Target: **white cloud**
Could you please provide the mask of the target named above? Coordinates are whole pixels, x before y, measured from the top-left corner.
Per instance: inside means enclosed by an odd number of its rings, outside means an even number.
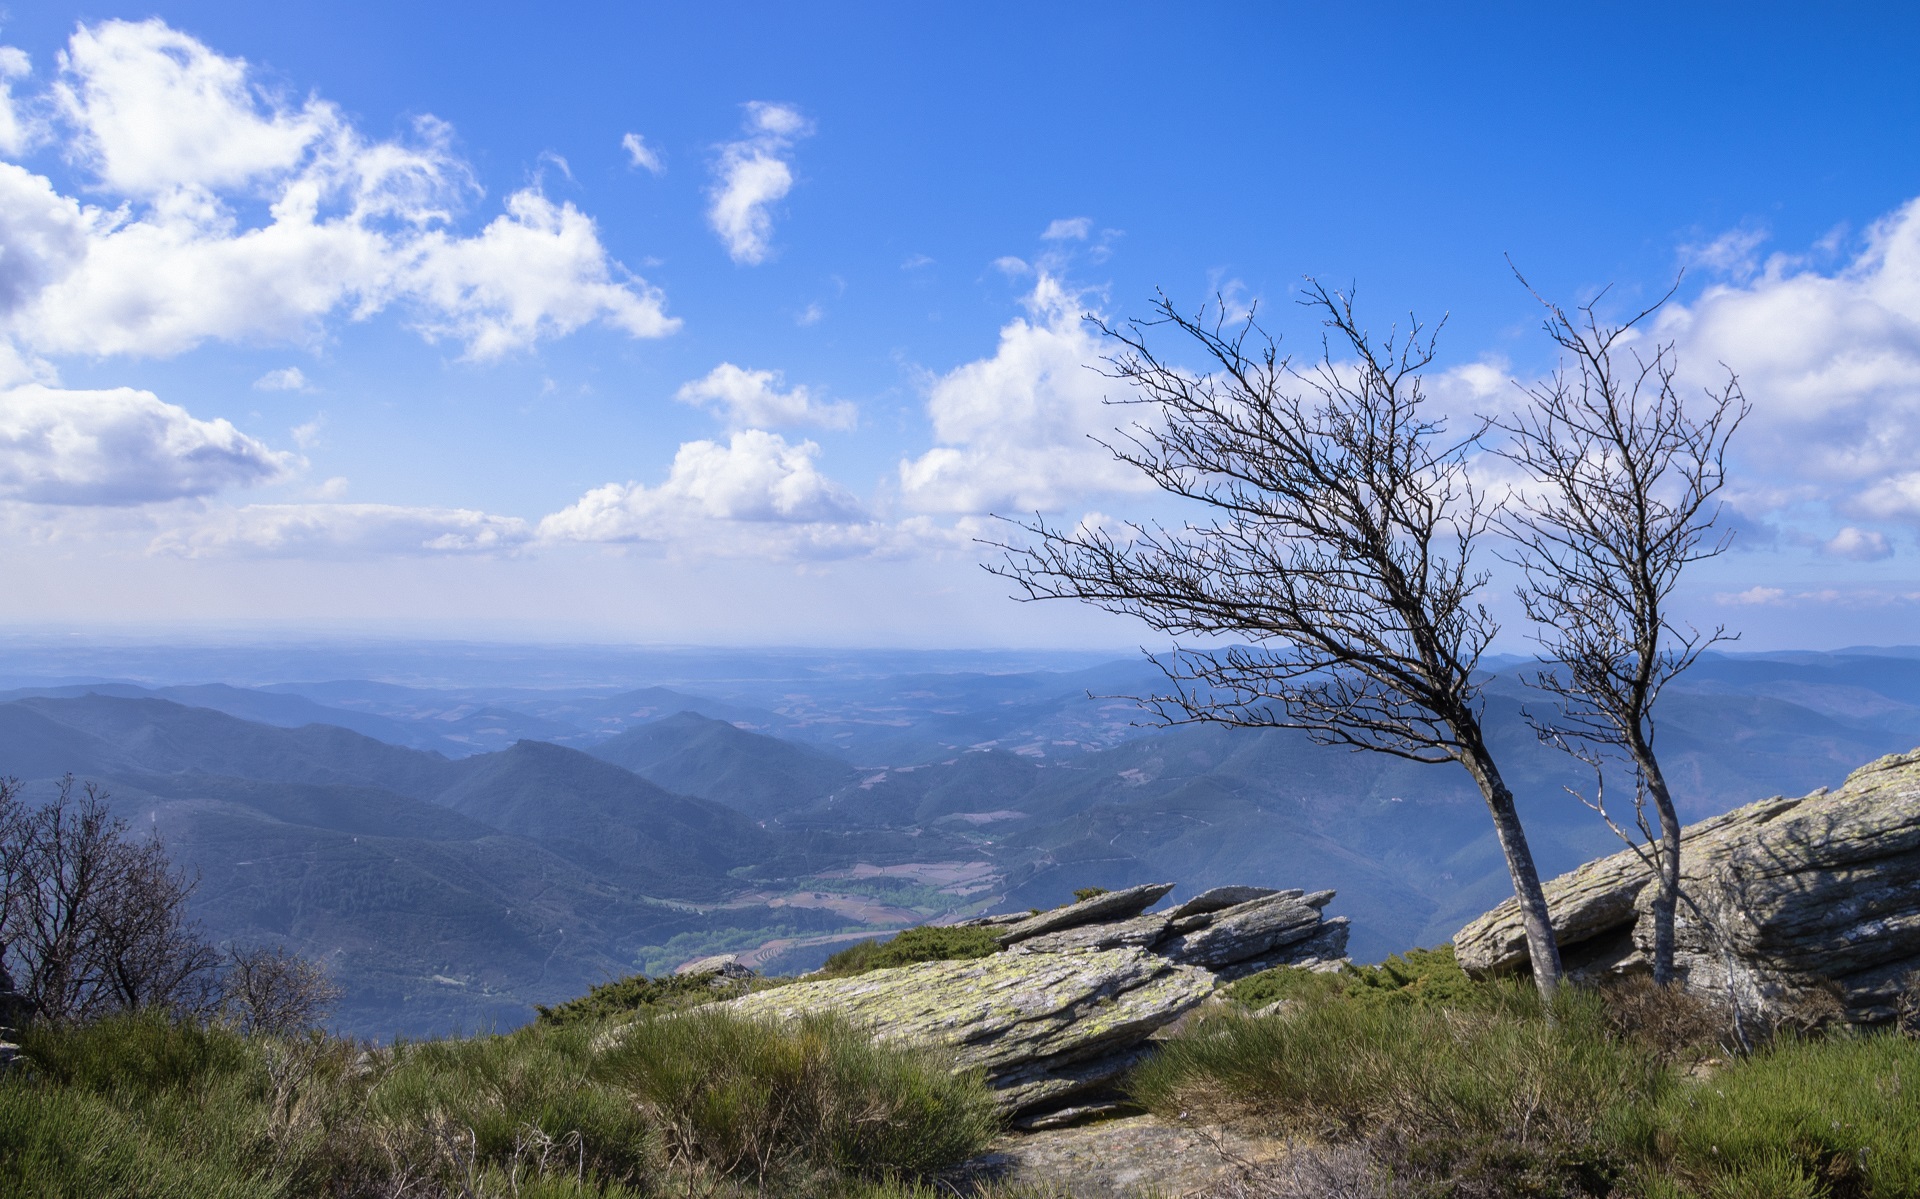
[[[224,488],[276,482],[288,476],[300,462],[292,455],[272,450],[223,419],[203,421],[147,392],[128,388],[76,392],[31,382],[0,392],[0,498],[39,503],[79,505],[130,505],[209,495]]]
[[[1091,219],[1086,217],[1054,219],[1041,234],[1043,240],[1087,240],[1091,230]]]
[[[801,327],[810,327],[817,324],[826,318],[826,310],[818,302],[810,302],[795,317],[795,324]]]
[[[341,131],[341,117],[332,106],[313,98],[295,110],[263,96],[250,82],[247,62],[217,55],[202,43],[155,18],[142,22],[110,21],[77,29],[60,59],[63,77],[54,94],[78,135],[74,148],[108,188],[128,196],[157,196],[180,188],[228,189],[291,170],[305,159],[312,145]]]
[[[31,72],[30,60],[24,52],[14,47],[0,46],[0,153],[17,154],[23,152],[32,139],[33,125],[16,109],[11,87],[13,81],[27,77]]]
[[[643,137],[639,133],[630,132],[624,135],[621,146],[628,153],[632,167],[645,169],[655,176],[663,175],[666,169],[663,159],[655,149],[647,145]]]
[[[1822,502],[1835,511],[1885,519],[1920,520],[1920,474],[1912,466],[1920,456],[1920,199],[1875,224],[1855,260],[1831,274],[1800,267],[1778,254],[1745,284],[1711,286],[1689,306],[1674,305],[1664,314],[1656,335],[1676,341],[1686,384],[1713,386],[1723,363],[1737,372],[1755,410],[1734,444],[1740,474],[1767,482],[1764,491],[1740,498],[1744,508],[1798,501]]]
[[[1887,537],[1881,532],[1846,526],[1822,545],[1824,552],[1833,556],[1859,561],[1877,561],[1892,556],[1894,551]]]
[[[837,429],[853,429],[858,415],[854,405],[847,402],[824,403],[816,399],[806,386],[797,384],[783,391],[780,372],[764,370],[748,370],[723,362],[702,378],[683,385],[673,397],[681,403],[719,409],[730,429],[741,429],[809,425]]]
[[[795,109],[783,105],[755,102],[747,104],[746,138],[722,145],[714,170],[715,180],[709,191],[708,220],[735,262],[752,265],[764,262],[770,251],[773,221],[771,207],[786,196],[794,183],[791,167],[785,157],[795,141],[812,133],[811,124]]]
[[[934,264],[935,259],[923,253],[915,253],[902,261],[901,270],[916,270]]]
[[[312,448],[319,444],[327,422],[325,414],[320,412],[311,420],[294,427],[289,431],[295,442],[303,450]]]
[[[726,445],[704,440],[681,445],[665,482],[651,489],[637,483],[612,483],[590,490],[575,504],[540,521],[539,536],[552,541],[628,542],[673,540],[711,522],[759,522],[793,524],[853,524],[866,520],[859,504],[844,488],[819,472],[815,463],[820,448],[810,441],[791,445],[778,435],[757,429],[734,433]]]
[[[393,304],[407,305],[425,335],[460,339],[469,357],[496,357],[598,321],[642,338],[673,332],[660,293],[611,262],[589,217],[528,187],[507,197],[505,213],[472,238],[450,231],[456,212],[476,190],[444,124],[422,117],[410,141],[369,142],[330,104],[312,97],[297,105],[258,86],[244,60],[222,57],[187,35],[154,20],[81,26],[62,55],[55,108],[78,162],[108,201],[97,207],[58,193],[46,178],[0,163],[0,328],[37,353],[172,355],[210,339],[306,343],[318,338],[329,315],[365,318]],[[264,202],[265,220],[246,217]]]
[[[1102,399],[1122,386],[1096,372],[1104,346],[1082,318],[1079,297],[1044,273],[1027,301],[1030,314],[1003,327],[995,355],[963,365],[934,381],[926,406],[938,445],[898,468],[904,502],[921,511],[957,513],[1053,509],[1087,494],[1143,491],[1150,486],[1137,470],[1118,461],[1091,437],[1109,438],[1112,429],[1135,416],[1114,411]]]
[[[465,509],[414,507],[377,504],[309,503],[258,505],[210,510],[161,533],[151,544],[151,552],[189,557],[253,556],[314,558],[499,552],[512,549],[527,541],[531,533],[526,521]]]
[[[469,357],[487,359],[530,345],[541,338],[563,336],[597,319],[637,337],[659,337],[675,331],[681,322],[665,316],[663,295],[637,279],[617,279],[591,220],[569,204],[557,206],[535,191],[520,191],[507,199],[508,213],[494,220],[475,238],[454,238],[437,231],[427,237],[409,282],[424,302],[420,328],[431,337],[450,336],[467,343]]]
[[[253,389],[265,391],[285,391],[302,392],[311,390],[310,384],[303,372],[296,365],[267,372],[252,383]]]
[[[1758,250],[1769,238],[1765,229],[1757,227],[1743,227],[1729,231],[1706,243],[1681,246],[1680,254],[1683,264],[1704,269],[1712,273],[1738,279],[1748,279],[1759,270]]]
[[[1739,606],[1771,606],[1783,604],[1788,594],[1781,588],[1757,585],[1737,593],[1723,593],[1716,596],[1718,603]]]

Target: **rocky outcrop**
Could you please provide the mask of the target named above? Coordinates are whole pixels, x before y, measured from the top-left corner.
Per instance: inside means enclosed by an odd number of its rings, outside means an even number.
[[[870,1027],[882,1039],[935,1044],[950,1054],[956,1070],[981,1068],[1007,1108],[1015,1110],[1055,1103],[1108,1081],[1133,1064],[1135,1052],[1147,1036],[1201,1002],[1214,989],[1214,978],[1205,971],[1180,966],[1134,947],[1069,953],[1004,953],[974,960],[933,962],[880,970],[842,980],[804,981],[731,1001],[727,1006],[742,1014],[789,1018],[828,1010]]]
[[[1736,1002],[1744,1012],[1770,1019],[1791,1018],[1810,994],[1834,993],[1851,1023],[1874,1024],[1894,1019],[1909,978],[1920,966],[1920,752],[1883,758],[1852,773],[1839,790],[1822,789],[1800,799],[1776,797],[1686,828],[1680,858],[1684,901],[1676,918],[1676,971],[1688,988]],[[1578,977],[1645,970],[1652,945],[1652,874],[1630,849],[1586,865],[1546,885],[1550,914],[1569,972]],[[1510,900],[1465,926],[1454,939],[1455,953],[1467,972],[1480,976],[1522,972],[1529,963],[1517,906]]]
[[[1348,922],[1321,916],[1332,893],[1224,887],[1162,912],[1145,912],[1174,888],[1158,884],[1102,894],[1081,902],[1012,921],[1000,916],[973,922],[1001,929],[1002,952],[981,959],[933,962],[873,971],[850,978],[806,980],[728,1002],[739,1013],[786,1019],[813,1012],[835,1012],[872,1028],[879,1037],[937,1046],[950,1053],[955,1069],[982,1068],[1009,1112],[1053,1108],[1103,1088],[1141,1058],[1149,1037],[1205,1000],[1221,982],[1279,964],[1325,966],[1343,959]]]

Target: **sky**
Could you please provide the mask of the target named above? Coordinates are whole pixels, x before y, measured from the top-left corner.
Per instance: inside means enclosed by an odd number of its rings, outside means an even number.
[[[1754,411],[1737,438],[1727,492],[1736,548],[1688,577],[1686,618],[1741,633],[1746,649],[1920,643],[1920,70],[1920,9],[1891,5],[1476,5],[1463,17],[1430,5],[827,5],[69,4],[46,1],[0,14],[0,631],[263,630],[688,644],[1121,647],[1142,630],[1074,604],[1017,605],[980,564],[999,515],[1128,516],[1161,511],[1143,483],[1088,439],[1116,425],[1095,318],[1142,316],[1154,296],[1252,306],[1292,349],[1314,351],[1320,330],[1296,302],[1308,276],[1355,289],[1370,328],[1446,318],[1428,390],[1458,416],[1501,411],[1556,361],[1509,259],[1549,298],[1625,315],[1680,284],[1649,336],[1672,343],[1690,387],[1736,372]]]

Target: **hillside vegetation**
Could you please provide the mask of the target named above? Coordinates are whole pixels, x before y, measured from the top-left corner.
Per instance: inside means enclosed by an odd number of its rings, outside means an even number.
[[[701,1010],[669,1019],[642,1019],[611,1030],[599,1023],[528,1027],[510,1035],[372,1047],[330,1038],[248,1037],[151,1013],[110,1019],[85,1027],[28,1031],[24,1059],[0,1075],[0,1193],[79,1199],[198,1199],[462,1197],[468,1199],[705,1194],[843,1195],[886,1190],[951,1165],[982,1148],[997,1130],[996,1108],[981,1084],[914,1050],[884,1047],[825,1016],[785,1030]]]
[[[1432,1196],[1615,1196],[1619,1199],[1897,1199],[1920,1194],[1920,1041],[1910,1033],[1802,1032],[1782,1028],[1752,1055],[1732,1053],[1720,1041],[1729,1023],[1701,1001],[1639,981],[1598,989],[1570,988],[1548,1011],[1530,987],[1468,981],[1444,948],[1332,975],[1288,969],[1246,979],[1228,993],[1239,1003],[1196,1020],[1134,1074],[1130,1090],[1145,1106],[1168,1120],[1234,1124],[1303,1139],[1303,1158],[1250,1193],[1286,1199],[1326,1195],[1404,1199]]]

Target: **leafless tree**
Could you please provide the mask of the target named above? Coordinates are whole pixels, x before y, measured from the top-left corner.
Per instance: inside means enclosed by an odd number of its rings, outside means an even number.
[[[33,1018],[54,1021],[86,1020],[108,1012],[162,1006],[200,1015],[212,1000],[212,972],[218,955],[187,918],[186,905],[196,881],[172,866],[157,835],[142,839],[131,838],[126,823],[112,815],[103,792],[89,782],[76,798],[72,776],[67,777],[52,802],[33,810],[21,803],[18,784],[9,779],[0,792],[0,965],[6,967]]]
[[[223,1014],[246,1032],[280,1035],[302,1032],[319,1026],[343,993],[318,963],[280,947],[252,947],[229,949],[221,984]]]
[[[1073,598],[1134,617],[1172,635],[1251,641],[1224,649],[1185,649],[1154,657],[1173,687],[1144,700],[1162,721],[1303,729],[1320,741],[1427,763],[1457,762],[1470,773],[1489,809],[1523,915],[1536,984],[1544,995],[1557,987],[1562,972],[1542,887],[1514,802],[1486,742],[1476,664],[1498,627],[1476,596],[1488,580],[1470,564],[1476,542],[1489,528],[1490,506],[1465,476],[1465,457],[1476,438],[1455,438],[1424,410],[1420,373],[1434,358],[1434,337],[1415,326],[1377,345],[1358,323],[1349,297],[1311,283],[1304,301],[1325,324],[1320,357],[1310,368],[1297,369],[1252,318],[1230,329],[1219,314],[1184,317],[1162,294],[1150,319],[1101,328],[1118,346],[1106,372],[1130,388],[1116,403],[1144,405],[1154,419],[1135,423],[1106,447],[1169,494],[1199,506],[1189,523],[1060,528],[1037,517],[991,570],[1014,581],[1028,599]],[[1208,369],[1197,375],[1161,358],[1147,342],[1165,329],[1202,353]]]
[[[1725,552],[1732,533],[1715,527],[1728,442],[1749,410],[1733,372],[1698,405],[1689,405],[1676,382],[1676,359],[1671,342],[1637,348],[1635,332],[1658,312],[1672,293],[1620,324],[1607,323],[1589,303],[1572,314],[1533,293],[1548,310],[1543,327],[1565,355],[1561,369],[1525,391],[1531,404],[1500,424],[1511,437],[1498,451],[1530,477],[1500,520],[1525,576],[1518,592],[1549,665],[1526,680],[1555,699],[1555,712],[1533,718],[1536,732],[1594,767],[1596,785],[1589,803],[1642,858],[1655,875],[1653,976],[1663,986],[1673,978],[1675,913],[1680,899],[1680,823],[1656,751],[1655,705],[1667,683],[1693,665],[1704,650],[1729,637],[1721,626],[1707,632],[1676,624],[1668,604],[1687,566]],[[1604,766],[1607,758],[1625,758],[1634,782],[1632,830],[1606,811]]]

